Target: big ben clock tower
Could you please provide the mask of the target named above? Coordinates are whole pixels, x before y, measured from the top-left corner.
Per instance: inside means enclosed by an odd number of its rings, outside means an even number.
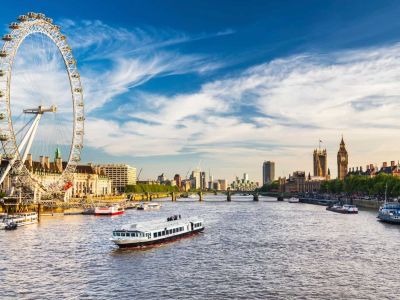
[[[348,155],[343,138],[343,135],[341,141],[339,150],[337,155],[338,173],[338,178],[339,180],[343,180],[347,174],[348,170]]]

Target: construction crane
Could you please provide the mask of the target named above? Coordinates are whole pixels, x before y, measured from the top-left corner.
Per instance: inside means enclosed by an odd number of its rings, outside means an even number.
[[[141,168],[137,176],[137,181],[139,181],[139,178],[143,169],[144,168]]]

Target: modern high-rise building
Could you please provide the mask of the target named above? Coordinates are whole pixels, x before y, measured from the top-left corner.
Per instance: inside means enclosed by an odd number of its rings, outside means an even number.
[[[175,174],[174,179],[176,183],[176,184],[180,189],[182,186],[182,179],[180,175],[179,174]]]
[[[202,188],[201,187],[201,177],[200,173],[201,173],[199,169],[195,169],[197,170],[192,171],[192,173],[190,177],[191,183],[191,188],[198,189]]]
[[[313,162],[314,172],[314,176],[319,177],[327,177],[327,153],[326,149],[315,149],[313,153]]]
[[[343,180],[346,176],[348,172],[348,153],[346,149],[344,141],[342,136],[342,138],[337,156],[338,174],[338,178],[339,180]]]
[[[204,171],[200,172],[200,188],[203,190],[207,189],[207,183],[206,172],[202,172]]]
[[[112,180],[111,187],[113,191],[124,192],[127,185],[136,185],[136,168],[132,166],[125,164],[102,164],[104,165],[99,165],[100,169],[104,172],[104,174]]]
[[[265,161],[263,164],[263,184],[266,184],[270,183],[275,180],[275,163],[271,161]]]
[[[249,180],[249,176],[248,173],[244,173],[243,175],[243,179],[245,182]]]

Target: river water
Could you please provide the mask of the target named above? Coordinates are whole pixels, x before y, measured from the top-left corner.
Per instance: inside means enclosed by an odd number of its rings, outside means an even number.
[[[400,279],[399,271],[400,253],[400,227],[377,222],[375,211],[362,211],[357,215],[344,215],[326,211],[325,207],[306,204],[291,204],[261,197],[259,202],[253,202],[250,197],[234,196],[230,203],[222,196],[207,196],[204,202],[164,202],[161,210],[152,212],[129,210],[125,215],[113,217],[78,216],[42,217],[40,224],[22,227],[15,231],[0,231],[0,299],[7,299],[261,299],[399,299]],[[109,241],[111,230],[123,224],[168,216],[174,214],[185,216],[201,216],[205,221],[206,230],[202,234],[146,250],[119,250]]]

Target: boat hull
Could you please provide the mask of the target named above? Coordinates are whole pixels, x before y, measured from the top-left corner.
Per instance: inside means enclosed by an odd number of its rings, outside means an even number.
[[[162,239],[152,240],[142,242],[122,243],[120,244],[116,242],[118,241],[112,241],[120,248],[132,248],[149,247],[157,245],[171,242],[197,234],[203,231],[204,227],[200,228],[192,231],[183,233],[178,235],[172,236],[167,237]]]
[[[377,217],[379,221],[392,224],[399,224],[400,226],[400,219],[398,218],[392,218],[391,216],[385,215],[378,215],[378,217]]]
[[[97,212],[96,211],[95,216],[111,216],[124,214],[124,211],[117,211],[115,212]]]
[[[351,211],[340,209],[338,209],[327,207],[326,210],[338,213],[347,214],[358,214],[358,211]]]

